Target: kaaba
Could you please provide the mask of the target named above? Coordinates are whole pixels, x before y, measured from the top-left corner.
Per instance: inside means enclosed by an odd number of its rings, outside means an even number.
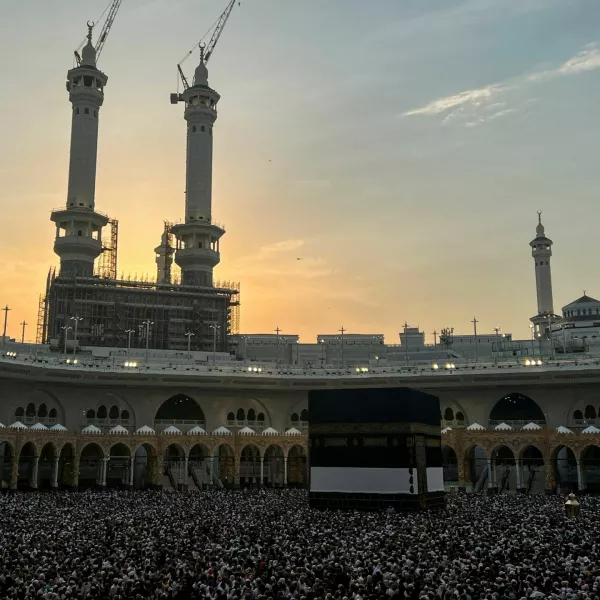
[[[310,481],[309,502],[311,507],[319,509],[340,509],[373,511],[392,508],[399,511],[414,511],[429,507],[443,506],[445,502],[441,445],[441,418],[439,398],[408,388],[362,388],[358,389],[318,390],[309,392],[309,451]]]

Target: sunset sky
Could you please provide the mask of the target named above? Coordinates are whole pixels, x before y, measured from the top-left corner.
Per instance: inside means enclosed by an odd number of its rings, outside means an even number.
[[[534,270],[528,242],[535,236],[536,210],[542,210],[547,235],[554,240],[553,274],[555,310],[586,292],[600,298],[598,274],[600,190],[600,2],[587,0],[244,0],[236,7],[209,65],[209,83],[222,95],[216,127],[212,216],[226,226],[216,278],[242,282],[242,331],[298,333],[305,342],[343,327],[350,333],[385,333],[388,343],[396,343],[404,321],[430,332],[449,326],[469,334],[474,314],[483,332],[498,326],[516,336],[528,337],[528,318],[536,312]],[[65,204],[71,115],[65,81],[74,51],[86,34],[85,21],[99,17],[108,0],[24,0],[3,3],[0,24],[0,205],[3,229],[0,239],[0,304],[11,306],[8,333],[20,339],[20,320],[29,322],[26,339],[34,339],[38,301],[49,267],[56,264],[50,210]],[[101,113],[96,208],[120,220],[119,273],[155,275],[154,253],[165,221],[184,217],[185,128],[182,106],[170,106],[168,95],[176,90],[176,65],[223,10],[226,0],[125,0],[98,64],[109,78]],[[198,60],[195,53],[183,65],[190,77]]]

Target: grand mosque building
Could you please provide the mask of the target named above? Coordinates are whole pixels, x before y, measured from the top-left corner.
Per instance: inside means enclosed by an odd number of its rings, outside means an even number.
[[[499,331],[462,336],[445,329],[428,345],[419,329],[406,325],[400,334],[400,346],[386,344],[382,334],[354,334],[344,331],[319,335],[314,344],[301,343],[298,336],[281,332],[241,336],[235,326],[240,287],[213,282],[213,269],[220,261],[220,241],[226,230],[212,218],[212,151],[219,94],[209,86],[207,57],[202,53],[192,81],[174,101],[183,102],[186,125],[186,178],[185,219],[179,225],[166,225],[156,253],[157,281],[122,281],[116,278],[116,246],[105,242],[101,230],[117,224],[95,208],[95,181],[99,117],[108,77],[98,69],[91,30],[78,66],[68,72],[67,87],[72,108],[71,154],[66,206],[50,215],[57,231],[54,249],[60,260],[59,272],[51,271],[40,310],[39,344],[24,344],[3,336],[0,357],[0,480],[3,489],[83,489],[92,487],[153,488],[196,491],[206,487],[305,486],[309,478],[308,397],[311,390],[371,387],[407,387],[435,395],[440,401],[443,428],[441,441],[446,488],[505,493],[551,493],[573,488],[582,492],[600,490],[600,302],[585,294],[555,315],[551,274],[552,241],[547,237],[540,213],[534,239],[530,243],[536,277],[537,311],[531,320],[532,339],[519,340]],[[181,270],[181,280],[175,281],[170,270],[174,262]],[[416,495],[438,490],[414,489]]]

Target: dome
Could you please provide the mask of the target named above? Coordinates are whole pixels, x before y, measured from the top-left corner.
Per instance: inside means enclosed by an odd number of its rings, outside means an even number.
[[[470,425],[465,429],[472,431],[482,431],[486,429],[486,428],[481,425],[477,423],[474,423]]]
[[[208,71],[205,63],[206,62],[202,61],[198,66],[195,71],[194,78],[194,85],[201,85],[208,86]]]
[[[589,426],[580,432],[583,434],[593,434],[600,433],[600,429],[592,425]]]
[[[110,435],[125,435],[129,433],[127,429],[121,425],[116,425],[116,426],[110,429],[109,432]]]
[[[13,429],[18,429],[22,430],[23,429],[27,429],[27,428],[22,422],[18,421],[10,425],[10,428]]]
[[[94,425],[89,425],[82,429],[81,432],[83,434],[100,434],[101,430],[97,427]]]
[[[231,431],[225,427],[221,426],[213,431],[213,435],[232,435]]]
[[[195,426],[187,432],[188,437],[189,436],[198,435],[206,435],[206,431],[201,427],[199,426]]]
[[[67,428],[61,424],[56,424],[51,427],[50,426],[50,431],[59,432],[66,432],[67,430]]]
[[[279,435],[279,432],[273,428],[271,427],[267,427],[262,433],[263,436],[266,436]]]
[[[155,430],[150,427],[146,425],[145,425],[135,430],[135,435],[153,435],[155,434]]]
[[[162,434],[165,435],[177,435],[182,433],[181,430],[176,427],[171,425],[172,426],[170,426],[163,430]]]
[[[41,431],[46,430],[49,428],[43,424],[39,422],[30,427],[31,432],[32,431]]]
[[[238,431],[238,435],[255,435],[255,431],[248,427],[245,427]]]
[[[450,431],[452,431],[452,428],[450,427],[446,427],[441,430],[441,434],[444,435],[446,434]]]
[[[93,45],[91,40],[92,34],[92,26],[88,24],[88,30],[87,42],[82,51],[81,58],[81,62],[82,66],[87,66],[96,67],[96,51]]]
[[[0,424],[0,429],[3,428],[5,428],[5,425],[1,423]]]
[[[564,426],[560,426],[556,428],[556,432],[560,434],[573,434],[573,432],[571,430]]]
[[[286,436],[291,436],[302,435],[302,432],[296,428],[294,427],[292,427],[284,432]]]
[[[526,431],[540,430],[541,426],[535,423],[531,422],[529,422],[521,428],[521,430]]]
[[[508,431],[513,429],[511,426],[503,422],[493,428],[497,431]]]

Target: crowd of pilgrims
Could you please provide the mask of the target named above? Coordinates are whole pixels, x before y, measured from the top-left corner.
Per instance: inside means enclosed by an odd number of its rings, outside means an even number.
[[[0,496],[0,599],[102,599],[331,600],[491,600],[543,598],[579,600],[600,599],[600,500],[592,496],[581,498],[581,518],[565,518],[563,497],[450,495],[445,509],[410,514],[315,511],[308,508],[305,490],[234,491],[218,490],[206,492],[180,493],[106,491],[75,494],[64,493],[8,494]]]

